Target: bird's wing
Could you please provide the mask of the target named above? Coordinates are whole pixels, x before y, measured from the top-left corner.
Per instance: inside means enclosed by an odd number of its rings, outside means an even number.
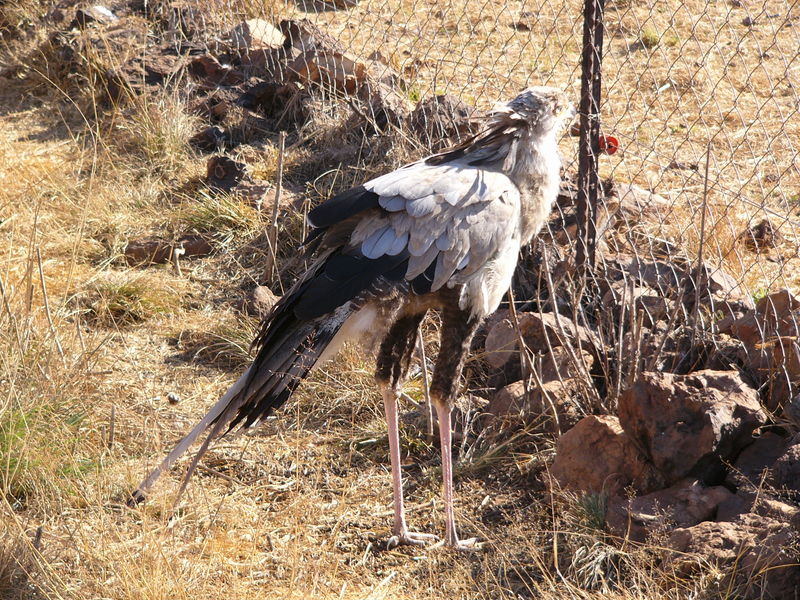
[[[500,171],[458,160],[442,164],[414,163],[377,178],[335,197],[310,212],[309,219],[323,237],[321,242],[323,246],[346,243],[348,254],[360,254],[366,261],[387,260],[391,257],[407,261],[403,278],[415,282],[417,291],[434,291],[445,285],[464,283],[512,240],[518,238],[520,207],[520,194],[513,182]]]

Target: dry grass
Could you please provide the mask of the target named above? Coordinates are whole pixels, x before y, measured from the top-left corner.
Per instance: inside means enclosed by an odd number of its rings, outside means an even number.
[[[227,196],[177,188],[198,178],[205,164],[186,144],[196,124],[176,95],[99,107],[102,90],[47,71],[41,46],[35,77],[5,80],[0,88],[0,279],[4,287],[0,307],[0,596],[12,598],[115,598],[129,600],[176,598],[363,598],[720,598],[719,573],[706,566],[691,580],[659,571],[659,546],[630,547],[608,536],[600,526],[603,498],[547,497],[540,476],[553,452],[553,438],[525,431],[493,444],[462,448],[457,508],[463,532],[490,540],[490,551],[464,557],[441,550],[383,550],[391,515],[386,433],[368,359],[350,350],[315,375],[279,416],[254,433],[217,443],[176,507],[180,470],[164,479],[143,508],[124,508],[124,499],[142,476],[235,378],[246,359],[252,324],[231,310],[244,284],[260,278],[264,253],[257,246],[263,218],[250,206]],[[788,219],[800,190],[797,156],[798,124],[796,6],[771,1],[751,29],[740,26],[745,10],[696,1],[669,10],[657,3],[610,2],[604,127],[623,142],[623,153],[603,161],[606,175],[648,186],[673,200],[674,210],[656,232],[692,252],[698,248],[702,179],[695,171],[664,168],[672,160],[701,163],[711,145],[708,251],[754,291],[799,283],[794,259],[780,266],[746,253],[734,241],[742,227],[767,209]],[[411,79],[410,98],[448,92],[485,107],[529,83],[550,83],[576,92],[580,26],[577,3],[458,2],[369,2],[312,17],[362,57],[378,49]],[[313,202],[419,152],[388,139],[359,143],[337,128],[342,116],[328,106],[299,135],[305,142],[287,155],[286,174]],[[182,279],[166,268],[122,270],[118,256],[127,241],[143,235],[175,235],[191,230],[214,233],[218,256],[185,264]],[[408,429],[403,449],[414,460],[407,472],[411,525],[424,531],[441,531],[437,451]],[[304,14],[296,5],[250,1],[215,3],[220,32],[243,16],[279,17]],[[289,259],[303,222],[293,214],[281,228],[281,259]],[[39,2],[3,9],[0,23],[24,24]],[[28,39],[5,45],[2,65],[14,62],[42,40]],[[270,146],[253,174],[272,179],[276,158]],[[785,228],[787,254],[796,240]],[[565,155],[573,158],[572,141],[564,140]],[[529,31],[511,26],[527,18]],[[419,379],[408,387],[419,398]]]

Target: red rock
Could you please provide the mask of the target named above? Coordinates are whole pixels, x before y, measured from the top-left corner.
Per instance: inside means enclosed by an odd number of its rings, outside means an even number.
[[[643,543],[649,534],[670,529],[674,527],[689,527],[714,518],[718,506],[734,497],[733,493],[723,486],[706,487],[695,480],[681,480],[674,486],[645,495],[632,498],[610,498],[605,522],[612,533]]]
[[[719,332],[730,335],[742,341],[745,347],[744,359],[749,370],[759,384],[764,384],[767,392],[765,403],[770,410],[778,413],[789,403],[796,392],[795,384],[800,383],[800,302],[785,289],[764,297],[756,305],[755,309],[738,318],[728,317],[721,320],[717,325]]]
[[[587,329],[576,325],[565,317],[551,313],[520,313],[518,316],[520,332],[528,348],[534,352],[547,353],[552,348],[569,344],[575,348],[579,347],[590,351],[595,348],[594,335]],[[510,318],[497,320],[488,332],[485,344],[485,358],[492,367],[499,368],[518,352],[518,343],[519,337]],[[562,330],[567,338],[562,337]]]
[[[700,570],[706,570],[709,562],[723,571],[718,587],[726,592],[726,596],[753,600],[765,598],[780,600],[794,598],[800,586],[800,567],[797,560],[797,532],[789,525],[768,517],[746,514],[731,522],[704,522],[692,527],[675,529],[669,536],[668,546],[678,552],[665,559],[665,567],[688,576]]]
[[[556,455],[550,472],[561,486],[570,490],[588,493],[598,493],[605,492],[612,496],[623,496],[627,488],[646,493],[659,488],[661,484],[653,468],[622,429],[616,417],[591,415],[583,418],[575,426],[560,437],[557,444]]]
[[[768,295],[758,301],[754,310],[739,319],[724,319],[717,324],[718,332],[729,334],[739,339],[751,348],[776,336],[797,337],[800,333],[800,312],[796,312],[800,307],[800,302],[786,290],[782,290]]]
[[[768,471],[787,448],[788,440],[784,437],[772,432],[765,432],[741,451],[726,478],[726,483],[739,488],[744,486],[752,488],[760,488]]]
[[[781,495],[789,497],[795,500],[800,500],[800,434],[796,434],[788,446],[785,450],[777,459],[770,469],[769,483],[776,488]]]
[[[688,375],[654,372],[644,372],[631,388],[621,394],[618,410],[620,421],[626,433],[637,442],[669,484],[691,475],[706,481],[718,480],[724,473],[723,461],[731,461],[740,450],[752,441],[751,433],[767,419],[760,405],[757,392],[743,382],[737,372],[699,371]]]

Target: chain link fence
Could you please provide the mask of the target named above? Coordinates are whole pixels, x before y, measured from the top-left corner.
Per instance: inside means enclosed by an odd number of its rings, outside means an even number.
[[[762,393],[763,403],[783,419],[800,381],[800,350],[797,345],[798,235],[800,196],[800,94],[800,9],[791,2],[686,2],[676,6],[608,0],[603,10],[604,39],[598,137],[593,142],[603,189],[595,203],[596,259],[587,279],[580,275],[578,235],[588,227],[576,209],[578,157],[575,127],[561,139],[564,184],[549,227],[525,253],[514,290],[520,310],[558,313],[597,336],[594,363],[580,368],[598,384],[580,408],[585,413],[614,407],[617,395],[643,370],[688,372],[704,368],[736,368]],[[290,207],[296,214],[339,189],[437,149],[474,131],[474,116],[532,84],[563,87],[579,103],[582,73],[584,3],[390,0],[271,3],[226,0],[205,5],[165,1],[111,4],[114,19],[91,9],[78,10],[73,26],[50,38],[49,58],[73,73],[77,55],[91,65],[112,100],[176,83],[190,111],[212,124],[192,141],[203,152],[225,151],[246,159],[277,152],[278,131],[287,131],[286,153],[305,152],[301,158],[290,156],[286,184],[304,193]],[[282,227],[283,248],[271,233],[267,274],[284,273],[272,286],[279,292],[298,271],[292,251],[308,227]],[[245,177],[244,167],[214,159],[206,183],[228,190]],[[270,209],[273,234],[279,214],[269,197],[272,176],[251,187]],[[57,7],[48,12],[52,20],[69,12]],[[105,22],[101,35],[93,22]]]
[[[659,2],[607,1],[604,12],[605,46],[603,53],[599,167],[604,191],[597,205],[597,264],[587,285],[574,277],[575,241],[581,218],[575,214],[576,138],[566,135],[562,141],[565,184],[549,230],[527,254],[517,282],[517,301],[524,310],[554,310],[600,335],[600,370],[610,392],[618,393],[642,368],[686,372],[706,367],[737,367],[761,389],[767,406],[776,411],[794,396],[796,335],[793,298],[769,295],[784,289],[797,293],[797,212],[800,201],[800,118],[800,41],[797,4],[789,2],[733,2],[690,2],[672,6]],[[577,101],[580,90],[583,17],[583,2],[395,1],[288,4],[260,10],[265,20],[306,19],[329,37],[328,46],[351,61],[383,64],[393,77],[391,85],[405,107],[388,119],[395,133],[414,129],[413,107],[445,93],[480,111],[532,84],[565,88]],[[338,61],[328,68],[345,70],[316,88],[333,104],[345,102],[367,119],[387,108],[340,80],[357,69]],[[427,138],[416,136],[418,153],[430,148],[441,133],[464,134],[464,130],[443,126],[438,112],[437,127]],[[757,334],[743,334],[746,319],[754,321]],[[720,333],[729,334],[740,346],[733,350]],[[596,402],[614,405],[613,393]],[[550,286],[540,265],[548,266]]]

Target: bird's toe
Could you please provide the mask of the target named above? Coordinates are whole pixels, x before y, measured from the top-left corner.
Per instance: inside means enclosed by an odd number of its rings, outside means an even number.
[[[444,547],[451,548],[458,551],[471,552],[481,551],[484,549],[485,543],[478,540],[478,538],[469,538],[462,540],[457,539],[451,540],[443,540],[434,545],[434,547]]]
[[[423,546],[434,541],[438,540],[438,536],[433,534],[421,533],[409,531],[406,531],[399,534],[396,534],[389,538],[387,542],[387,549],[389,550],[402,545],[408,545]]]
[[[484,546],[483,542],[478,541],[478,538],[469,538],[465,540],[458,540],[453,546],[456,550],[463,551],[479,551],[483,550]]]

